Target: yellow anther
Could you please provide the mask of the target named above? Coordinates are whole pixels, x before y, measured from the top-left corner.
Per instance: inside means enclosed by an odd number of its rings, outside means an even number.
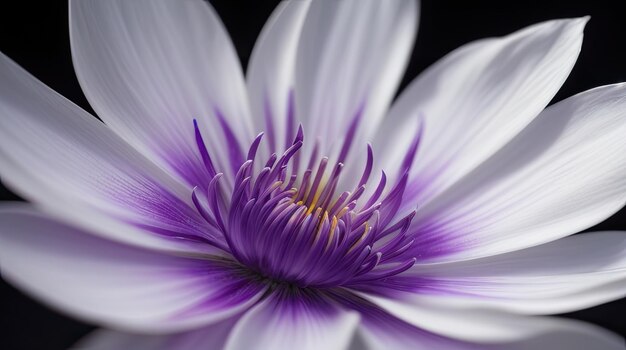
[[[349,248],[348,253],[352,251],[355,247],[365,239],[370,231],[370,227],[371,228],[368,222],[367,221],[363,224],[365,225],[364,231],[360,238]]]
[[[348,207],[344,207],[344,208],[340,210],[338,214],[336,215],[338,219],[339,218],[340,218],[347,213],[349,209]]]
[[[323,188],[323,186],[320,186],[316,192],[311,203],[307,212],[307,214],[311,213],[315,208],[318,200],[322,192]]]
[[[328,218],[328,213],[329,212],[325,211],[323,216],[317,223],[317,225],[315,229],[315,235],[314,244],[318,242],[320,235],[321,227],[323,226],[323,222],[327,220]],[[322,208],[317,208],[315,213],[315,217],[320,218],[320,215]]]
[[[337,228],[338,221],[336,216],[333,216],[331,222],[328,240],[325,250],[327,250],[329,249],[334,237],[336,226]],[[325,212],[325,216],[327,216],[329,212]]]

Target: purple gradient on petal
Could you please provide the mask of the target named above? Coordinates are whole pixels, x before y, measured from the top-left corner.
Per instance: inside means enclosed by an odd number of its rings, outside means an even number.
[[[360,105],[357,111],[354,115],[346,131],[343,144],[338,158],[338,162],[344,162],[347,158],[349,152],[353,143],[355,135],[360,124],[361,119],[365,108],[365,104],[364,103]]]
[[[178,313],[172,317],[174,319],[185,318],[193,316],[235,308],[238,306],[248,303],[259,296],[267,287],[266,283],[257,276],[251,273],[234,261],[209,259],[205,260],[201,260],[196,267],[185,270],[185,273],[195,278],[191,285],[186,286],[190,289],[201,289],[209,291],[207,296],[191,305],[186,309]]]
[[[208,178],[206,168],[203,163],[201,157],[198,157],[194,154],[190,154],[190,152],[175,148],[172,148],[160,153],[160,157],[166,160],[167,164],[171,167],[173,171],[177,174],[190,186],[196,186],[205,183]]]
[[[427,261],[433,258],[452,254],[464,250],[466,246],[464,242],[453,242],[455,237],[461,237],[464,233],[464,228],[460,227],[456,228],[449,227],[443,222],[438,221],[434,218],[427,218],[423,220],[420,220],[420,224],[415,224],[409,229],[412,236],[415,237],[415,243],[408,253],[409,255],[414,256],[420,261]]]
[[[361,314],[361,324],[368,332],[372,332],[377,336],[392,341],[392,343],[384,342],[392,346],[395,344],[402,344],[403,348],[461,349],[470,350],[474,350],[485,349],[485,344],[479,344],[466,342],[446,337],[412,325],[388,313],[376,305],[356,295],[345,290],[335,290],[328,292],[329,297],[345,308],[357,311]]]
[[[216,171],[210,156],[203,139],[196,120],[194,118],[194,127],[196,143],[204,164],[207,170],[208,174],[210,178],[214,177],[216,175]]]
[[[283,285],[277,287],[268,298],[271,306],[272,315],[278,315],[284,321],[296,323],[303,320],[310,323],[311,317],[320,320],[331,318],[337,315],[340,311],[333,299],[325,293],[321,293],[315,290],[294,288]]]
[[[415,160],[416,156],[423,133],[423,118],[420,118],[420,122],[418,123],[417,130],[408,150],[404,158],[397,176],[401,176],[405,173],[408,173],[412,165]]]
[[[214,108],[214,112],[222,129],[222,131],[226,140],[228,156],[233,172],[237,171],[239,167],[244,161],[243,156],[244,153],[238,140],[222,112],[218,108]]]
[[[371,174],[373,167],[373,151],[371,146],[368,142],[367,147],[367,152],[366,165],[357,186],[355,187],[359,188],[367,183]]]
[[[210,228],[206,221],[199,215],[197,211],[179,198],[155,182],[147,180],[129,185],[120,183],[116,188],[108,188],[105,193],[109,196],[111,203],[122,211],[112,215],[122,221],[130,223],[139,228],[160,236],[178,240],[187,240],[191,242],[206,243],[212,244],[223,241],[222,234]]]
[[[264,101],[263,108],[264,106],[263,115],[266,128],[265,131],[268,137],[268,145],[271,150],[276,149],[276,136],[274,124],[275,117],[273,115],[271,105],[269,99],[266,94],[263,101]]]
[[[285,131],[286,132],[285,139],[285,149],[289,148],[291,140],[294,138],[294,133],[296,133],[296,127],[295,104],[295,94],[292,88],[289,93],[287,107],[286,105],[287,113],[287,123]]]

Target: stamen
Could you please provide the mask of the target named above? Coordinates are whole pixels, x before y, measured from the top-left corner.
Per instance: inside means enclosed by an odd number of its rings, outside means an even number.
[[[388,278],[389,277],[400,274],[406,271],[412,267],[416,263],[416,258],[413,258],[393,268],[376,270],[372,271],[372,273],[357,277],[351,280],[348,284],[356,284]]]
[[[398,173],[401,175],[409,171],[415,159],[415,156],[419,147],[423,131],[423,118],[419,117],[419,122],[417,126],[417,130],[408,151],[405,155],[402,163]]]
[[[194,206],[210,227],[221,232],[231,254],[243,265],[268,278],[305,287],[354,286],[371,281],[383,279],[404,272],[415,263],[415,259],[407,259],[405,255],[414,240],[405,234],[416,211],[395,220],[407,183],[407,170],[386,195],[382,195],[387,183],[386,173],[382,172],[377,187],[364,205],[359,204],[371,174],[374,160],[371,146],[367,144],[367,160],[361,176],[353,192],[345,191],[335,196],[344,164],[338,161],[328,170],[328,157],[317,158],[318,146],[313,149],[308,167],[298,174],[294,165],[292,174],[287,175],[287,166],[296,162],[304,140],[303,129],[299,127],[294,140],[280,156],[275,153],[270,156],[262,169],[255,171],[254,162],[264,134],[259,134],[251,143],[245,161],[236,169],[231,191],[223,194],[219,183],[222,173],[215,173],[206,187],[206,199],[202,198],[200,188],[194,188],[191,195]],[[198,148],[209,174],[215,171],[196,122],[194,124]],[[415,152],[416,146],[408,152]]]
[[[216,228],[219,228],[217,223],[210,212],[209,209],[205,208],[200,202],[198,198],[197,191],[198,193],[198,188],[197,186],[193,188],[192,195],[192,200],[197,210],[204,219],[212,226]]]
[[[198,126],[196,119],[193,120],[194,125],[196,142],[204,164],[210,177],[213,178],[216,174],[216,172],[213,164],[205,144]]]
[[[364,109],[365,105],[366,104],[362,103],[355,114],[350,123],[348,127],[340,153],[338,158],[338,162],[344,162],[347,156],[353,142],[354,137],[358,128]]]
[[[270,104],[269,98],[266,94],[263,100],[264,100],[264,118],[266,129],[268,135],[269,149],[276,149],[275,138],[274,119],[275,119],[272,115],[272,110]]]
[[[258,148],[259,145],[264,134],[260,133],[255,139],[252,143],[250,147],[248,152],[247,159],[252,161],[255,159]]]
[[[371,196],[370,198],[364,206],[366,208],[374,204],[380,197],[386,185],[387,178],[386,174],[383,169],[383,171],[381,171],[381,179],[377,187],[374,192]]]
[[[368,142],[367,147],[367,158],[366,165],[360,180],[359,181],[357,186],[355,187],[359,188],[365,185],[369,179],[373,166],[373,151],[371,146]]]

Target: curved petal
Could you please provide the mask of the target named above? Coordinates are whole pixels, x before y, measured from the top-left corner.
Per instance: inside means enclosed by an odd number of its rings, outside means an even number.
[[[402,0],[387,2],[372,0],[348,0],[344,1],[313,1],[303,27],[296,59],[296,83],[295,96],[297,113],[304,126],[305,133],[311,141],[306,147],[313,147],[312,143],[319,141],[321,154],[330,155],[331,148],[336,150],[340,162],[344,160],[351,145],[365,148],[365,143],[376,129],[388,107],[398,86],[408,60],[416,33],[418,17],[417,0]],[[363,148],[355,150],[360,156],[365,153]]]
[[[390,314],[411,325],[432,333],[432,341],[435,345],[439,341],[444,349],[590,349],[624,349],[624,340],[617,335],[593,325],[578,321],[552,317],[526,316],[475,309],[462,309],[437,306],[413,300],[400,301],[375,297],[365,297],[370,301]],[[401,332],[382,334],[378,331],[368,333],[374,349],[380,349],[380,338],[406,345],[397,349],[410,349],[411,338]],[[433,334],[454,339],[459,342],[433,338]],[[395,340],[390,339],[390,335],[395,335]]]
[[[206,240],[211,229],[190,205],[191,192],[137,152],[102,123],[34,78],[5,56],[0,53],[0,172],[3,182],[24,197],[64,218],[110,238],[162,249],[182,249],[205,250],[198,245],[184,243]],[[158,235],[138,229],[138,224],[167,230],[166,241]]]
[[[395,322],[385,319],[386,324],[371,323],[362,325],[357,332],[357,334],[349,350],[429,350],[433,349],[442,350],[488,350],[489,346],[479,345],[474,343],[464,342],[430,333],[409,325],[397,319],[390,316]],[[497,347],[497,349],[508,349],[503,347]]]
[[[626,123],[626,84],[617,84],[597,88],[581,93],[548,108],[514,139],[490,159],[419,211],[411,229],[416,235],[416,241],[410,253],[422,260],[447,261],[468,259],[488,256],[542,244],[574,233],[589,227],[609,217],[626,204]]]
[[[572,236],[539,246],[486,258],[443,264],[414,266],[413,274],[437,293],[431,297],[436,300],[444,299],[445,304],[465,307],[470,305],[501,309],[518,313],[541,314],[552,314],[568,312],[593,306],[626,296],[626,232],[598,232]]]
[[[207,184],[209,180],[195,142],[193,119],[197,119],[219,171],[229,173],[236,162],[243,159],[242,149],[237,144],[252,142],[249,110],[243,75],[235,51],[223,25],[206,1],[198,0],[175,1],[171,0],[108,1],[81,0],[70,2],[70,33],[73,59],[79,81],[90,103],[102,120],[127,141],[159,164],[169,169],[193,186]]]
[[[473,349],[477,350],[485,348],[474,343],[469,343],[437,334],[410,324],[394,316],[372,303],[354,294],[344,291],[331,291],[331,297],[346,308],[359,312],[362,320],[350,345],[350,350],[428,350],[433,349],[450,350],[455,349],[462,350]]]
[[[110,328],[146,332],[168,332],[185,330],[226,319],[246,309],[260,298],[265,289],[263,285],[247,280],[235,266],[222,260],[212,259],[198,259],[172,256],[128,246],[101,239],[50,219],[32,210],[24,208],[20,210],[4,208],[0,213],[0,264],[3,278],[39,300],[61,311],[83,320]]]
[[[395,327],[384,327],[379,324],[364,326],[359,329],[357,339],[349,350],[429,350],[433,349],[442,350],[520,350],[543,349],[565,349],[584,350],[588,349],[617,350],[624,350],[624,343],[619,337],[589,324],[566,320],[550,319],[549,322],[541,321],[540,326],[550,326],[545,333],[539,333],[528,338],[513,341],[486,343],[463,341],[433,334],[425,334],[417,328],[392,323]],[[520,322],[519,326],[527,326],[524,322]],[[534,322],[534,319],[526,320],[526,322]]]
[[[340,309],[324,297],[308,293],[304,291],[296,292],[285,290],[277,292],[254,307],[242,317],[233,329],[224,349],[231,350],[265,349],[282,350],[300,349],[305,350],[323,349],[336,350],[347,349],[359,320],[358,314]]]
[[[279,4],[262,30],[251,54],[247,76],[247,83],[256,131],[265,131],[270,154],[288,148],[292,143],[296,133],[296,126],[293,96],[296,52],[304,20],[311,1],[284,1]]]
[[[568,76],[579,54],[583,37],[583,29],[588,17],[570,20],[555,20],[534,25],[502,38],[485,39],[468,44],[454,51],[441,60],[412,82],[393,105],[374,142],[374,149],[383,161],[381,167],[393,175],[411,145],[422,120],[424,127],[416,162],[412,170],[411,193],[407,204],[425,206],[428,202],[484,161],[502,147],[535,118],[550,101]]]
[[[102,329],[92,332],[75,344],[71,349],[100,350],[127,349],[138,350],[196,350],[200,349],[211,350],[215,350],[222,349],[230,331],[237,318],[232,318],[199,329],[182,333],[163,335],[152,335],[128,333]]]

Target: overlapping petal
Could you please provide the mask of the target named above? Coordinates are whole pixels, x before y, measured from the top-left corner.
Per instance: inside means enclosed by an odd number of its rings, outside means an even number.
[[[104,350],[121,349],[144,350],[193,350],[204,349],[208,350],[221,349],[226,341],[229,333],[231,329],[238,317],[235,317],[187,332],[173,334],[159,335],[151,335],[123,332],[103,329],[97,330],[87,335],[71,348],[77,350]]]
[[[540,314],[570,311],[623,297],[626,284],[626,232],[593,233],[552,242],[601,221],[624,205],[626,198],[626,84],[602,87],[582,93],[542,111],[567,77],[579,53],[586,18],[543,22],[502,38],[478,41],[456,50],[421,76],[403,93],[378,131],[404,71],[417,29],[416,0],[291,1],[280,4],[263,30],[251,58],[247,88],[232,44],[214,10],[202,0],[72,0],[70,6],[72,54],[82,88],[106,126],[40,83],[4,56],[0,56],[0,173],[7,184],[42,208],[14,204],[0,209],[0,266],[4,278],[45,303],[89,322],[118,330],[96,332],[77,345],[93,349],[345,349],[526,349],[531,348],[624,349],[622,338],[581,322],[517,314]],[[241,257],[225,236],[237,223],[229,213],[222,186],[209,187],[208,195],[190,205],[193,186],[206,190],[215,172],[207,163],[208,152],[228,183],[255,183],[234,191],[249,213],[256,200],[268,197],[290,206],[296,197],[269,196],[288,179],[284,159],[270,158],[262,175],[248,172],[243,145],[251,143],[253,131],[265,131],[270,153],[290,146],[299,121],[306,131],[305,157],[317,152],[343,163],[352,154],[345,178],[352,183],[366,156],[365,179],[374,167],[391,171],[393,210],[372,204],[372,225],[387,227],[397,212],[420,205],[415,218],[411,214],[381,235],[399,232],[396,236],[371,238],[367,218],[346,215],[364,226],[363,235],[350,235],[352,246],[369,241],[353,273],[379,269],[352,285],[324,283],[326,269],[318,271],[320,288],[299,286],[298,282],[271,275]],[[331,203],[320,171],[307,195],[313,202],[297,210],[312,212],[322,194],[319,212]],[[337,226],[348,225],[334,217],[316,228],[317,235],[330,227],[328,244],[317,244],[334,261],[332,242],[346,241]],[[353,154],[375,134],[376,166],[369,151]],[[280,213],[280,222],[296,221],[270,204],[258,216]],[[364,189],[340,195],[351,210]],[[285,243],[296,253],[306,250],[310,238]],[[250,148],[250,159],[255,159],[257,141]],[[403,262],[385,271],[379,265]],[[298,139],[293,152],[304,144]]]
[[[179,176],[192,186],[202,186],[209,181],[194,140],[193,119],[198,120],[209,149],[214,152],[218,169],[228,174],[244,156],[237,143],[248,143],[252,140],[250,114],[243,76],[237,55],[222,23],[206,1],[196,0],[84,1],[70,1],[70,31],[73,59],[79,82],[96,113],[116,132],[139,150]]]
[[[146,332],[169,332],[190,329],[227,319],[246,309],[261,297],[266,287],[246,278],[234,264],[217,259],[177,257],[107,241],[51,219],[27,206],[0,209],[0,266],[3,278],[47,304],[86,321],[115,329]]]
[[[420,344],[426,344],[425,348],[450,349],[585,349],[624,349],[624,340],[613,333],[583,322],[551,317],[523,316],[474,308],[445,307],[422,302],[409,295],[406,300],[401,301],[375,297],[365,297],[386,312],[403,321],[420,329],[422,334],[406,325],[393,329],[380,322],[374,322],[369,325],[365,324],[365,328],[361,333],[370,332],[363,338],[370,349],[381,349],[392,344],[398,349],[420,349]]]
[[[412,171],[412,191],[409,195],[410,206],[417,204],[423,206],[492,155],[531,122],[551,100],[569,74],[578,56],[582,43],[584,26],[588,18],[556,20],[533,25],[505,37],[480,40],[466,45],[454,51],[432,66],[407,87],[394,104],[376,137],[375,151],[383,161],[380,167],[392,174],[396,171],[404,155],[410,147],[421,122],[424,128],[416,161]]]
[[[226,350],[271,349],[282,350],[300,349],[307,350],[325,349],[334,350],[342,350],[347,348],[352,338],[359,321],[359,317],[357,313],[340,308],[328,299],[313,292],[295,289],[279,291],[261,302],[244,315],[234,327],[224,348]]]
[[[402,0],[387,2],[372,0],[352,0],[348,1],[313,1],[303,27],[297,54],[295,88],[296,111],[311,141],[307,147],[311,148],[316,141],[320,142],[319,154],[328,155],[334,148],[335,156],[342,162],[350,149],[361,157],[365,152],[365,144],[370,138],[386,111],[400,82],[417,30],[418,9],[414,0]]]
[[[87,227],[95,232],[117,240],[162,249],[178,249],[202,251],[212,248],[206,244],[201,246],[193,243],[219,237],[189,205],[191,192],[136,151],[102,123],[34,78],[5,56],[0,54],[0,174],[4,183],[26,198],[63,218]],[[139,227],[150,227],[162,234],[145,231]]]
[[[549,107],[507,145],[478,168],[420,210],[411,229],[415,234],[416,242],[410,254],[421,260],[440,261],[460,260],[488,256],[542,244],[583,230],[609,217],[626,204],[626,120],[626,84],[617,84],[597,88],[581,93]]]
[[[626,232],[597,232],[572,236],[542,245],[514,252],[474,260],[440,264],[415,266],[411,272],[412,276],[405,275],[404,278],[418,278],[423,285],[429,284],[431,293],[423,298],[433,303],[444,303],[462,308],[470,305],[500,309],[523,314],[556,314],[586,308],[626,296]]]
[[[293,141],[296,132],[297,124],[294,96],[296,54],[303,25],[311,1],[289,1],[281,2],[268,20],[258,38],[251,56],[246,77],[252,110],[255,117],[253,121],[257,132],[263,131],[266,135],[266,144],[270,153],[288,148]]]

